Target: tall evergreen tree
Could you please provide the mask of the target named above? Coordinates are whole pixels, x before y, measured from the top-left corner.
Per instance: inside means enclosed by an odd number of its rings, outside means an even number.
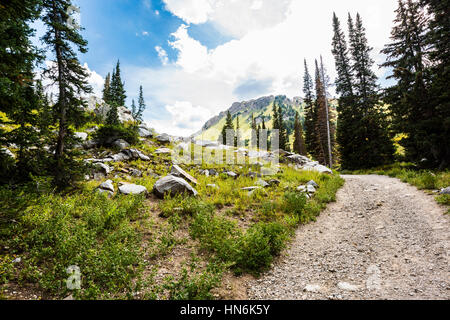
[[[238,141],[241,141],[242,137],[241,138],[240,125],[239,116],[237,116],[236,121],[236,128],[235,141],[234,143],[235,147],[238,147]]]
[[[27,178],[29,173],[41,175],[42,171],[36,170],[37,160],[36,154],[43,149],[40,143],[40,133],[36,130],[39,120],[36,112],[38,99],[34,88],[33,75],[33,65],[41,58],[40,53],[31,43],[30,39],[34,32],[30,25],[38,16],[38,1],[32,0],[11,0],[0,4],[0,110],[7,115],[7,121],[0,116],[0,124],[14,124],[14,129],[10,132],[6,132],[0,125],[0,145],[15,144],[18,148],[17,160],[18,170],[14,170],[14,161],[0,150],[0,181],[6,182],[14,178],[16,172],[22,178]]]
[[[314,86],[313,81],[308,69],[307,63],[305,59],[304,64],[305,69],[304,74],[304,83],[303,88],[305,108],[305,124],[304,122],[305,130],[305,142],[308,153],[315,157],[316,157],[317,143],[315,131],[316,114],[315,110],[314,99],[314,92],[313,94]]]
[[[227,111],[226,122],[222,130],[221,137],[222,135],[222,143],[225,145],[229,145],[233,146],[234,142],[234,138],[235,134],[233,133],[232,132],[233,140],[229,141],[227,141],[227,130],[234,130],[234,128],[232,118],[230,111]]]
[[[387,61],[381,66],[392,68],[393,74],[388,78],[395,78],[397,81],[396,85],[390,87],[385,90],[385,100],[390,106],[395,132],[406,134],[406,138],[399,141],[405,148],[409,160],[419,161],[432,151],[426,148],[422,141],[428,138],[423,135],[424,129],[423,124],[429,121],[431,114],[427,112],[430,108],[429,95],[424,75],[425,69],[425,55],[426,47],[425,30],[426,26],[424,15],[417,3],[399,1],[394,27],[391,34],[391,42],[382,51],[387,57]]]
[[[103,91],[103,100],[107,103],[109,104],[110,103],[111,95],[111,77],[110,73],[108,73],[105,79],[105,81]]]
[[[133,118],[136,119],[137,114],[138,110],[134,99],[132,99],[131,110]]]
[[[355,161],[354,157],[358,157],[358,153],[355,147],[353,126],[358,125],[356,121],[356,115],[354,110],[356,103],[353,91],[353,78],[346,39],[344,34],[341,29],[339,20],[335,13],[333,15],[333,25],[334,33],[332,47],[332,52],[335,58],[335,64],[337,73],[337,77],[335,81],[336,90],[339,95],[338,106],[337,105],[338,117],[337,140],[341,161],[341,167],[346,168],[351,167]]]
[[[372,69],[374,61],[370,57],[370,53],[372,49],[368,44],[365,32],[360,15],[357,14],[355,25],[350,15],[348,22],[349,27],[350,49],[352,60],[352,66],[351,70],[354,76],[353,85],[353,92],[355,96],[355,101],[353,107],[353,140],[354,150],[351,161],[344,162],[343,168],[353,169],[377,166],[392,161],[393,149],[393,145],[389,135],[389,130],[387,120],[387,115],[381,110],[378,92],[377,78]]]
[[[423,133],[422,140],[422,145],[426,146],[424,154],[430,160],[430,164],[442,169],[450,167],[450,146],[447,139],[450,135],[450,92],[449,88],[450,78],[450,23],[449,16],[450,0],[421,0],[421,4],[431,13],[428,24],[428,31],[426,35],[426,41],[428,45],[429,51],[428,57],[431,62],[429,70],[429,107],[425,110],[425,116],[429,119],[421,119],[418,127]]]
[[[87,41],[83,39],[78,30],[67,23],[70,17],[67,12],[72,3],[68,0],[42,0],[42,4],[44,11],[43,21],[47,29],[46,33],[42,39],[53,51],[55,58],[54,65],[45,72],[52,81],[58,85],[58,101],[54,106],[59,124],[58,135],[55,153],[54,180],[55,184],[61,189],[74,180],[80,172],[77,169],[81,167],[75,163],[72,152],[68,152],[74,140],[73,132],[69,129],[70,125],[78,123],[83,118],[85,102],[81,99],[81,94],[88,93],[92,90],[89,86],[87,81],[88,75],[87,71],[83,68],[79,62],[75,49],[82,53],[87,53]]]
[[[294,130],[294,141],[293,148],[294,152],[301,155],[307,155],[305,143],[303,136],[303,130],[302,125],[300,121],[298,112],[297,111],[295,115]]]
[[[277,115],[278,117],[277,123],[277,127],[279,130],[279,143],[280,149],[290,152],[290,146],[288,134],[287,129],[285,122],[283,118],[284,118],[282,107],[281,103],[278,107]]]
[[[317,142],[316,153],[315,151],[316,160],[320,163],[325,165],[329,164],[329,160],[327,154],[328,137],[326,112],[325,99],[326,99],[325,94],[324,87],[320,71],[317,60],[315,60],[315,83],[316,97],[315,104],[316,110],[315,133],[315,137]]]
[[[111,103],[117,105],[117,107],[120,107],[125,105],[126,97],[126,93],[124,88],[124,84],[122,81],[121,76],[120,61],[118,60],[115,70],[114,70],[111,82]]]
[[[142,122],[143,120],[143,114],[146,108],[146,106],[143,94],[143,88],[141,84],[139,91],[138,105],[138,109],[136,115],[137,116],[134,116],[137,121]]]
[[[251,126],[250,124],[251,130],[251,138],[250,145],[257,148],[259,147],[258,138],[256,121],[254,117],[254,115],[252,112],[251,116],[250,121],[251,119]]]

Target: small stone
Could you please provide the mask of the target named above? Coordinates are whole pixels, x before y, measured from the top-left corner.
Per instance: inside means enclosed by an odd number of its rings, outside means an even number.
[[[261,179],[260,178],[257,182],[258,185],[264,188],[267,187],[268,187],[271,185],[265,181]]]
[[[117,140],[112,143],[113,147],[116,147],[122,150],[123,149],[129,148],[130,146],[130,144],[124,140],[123,139],[119,139]]]
[[[342,290],[347,291],[356,291],[360,288],[356,285],[353,285],[349,283],[345,282],[340,282],[336,285]]]
[[[441,190],[439,193],[441,195],[449,195],[450,193],[450,186],[442,189]]]
[[[116,191],[114,189],[114,188],[112,180],[108,180],[99,185],[99,188],[104,190],[108,190],[112,192]]]
[[[319,188],[319,186],[314,180],[310,180],[306,185],[308,186],[309,185],[313,186],[315,188]]]
[[[146,193],[148,192],[146,187],[140,185],[130,184],[126,184],[119,187],[119,192],[126,195],[133,194],[139,194]]]
[[[312,284],[307,284],[309,285],[305,286],[304,291],[307,292],[313,292],[315,293],[320,292],[321,288],[321,286]]]
[[[182,178],[194,184],[198,184],[198,181],[193,177],[186,172],[177,165],[173,165],[170,174],[173,176]]]

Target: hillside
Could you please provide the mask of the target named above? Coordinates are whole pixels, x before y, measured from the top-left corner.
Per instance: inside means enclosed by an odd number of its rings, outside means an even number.
[[[284,119],[286,122],[291,144],[293,143],[295,112],[299,112],[301,122],[304,123],[304,109],[305,105],[301,97],[295,97],[291,99],[283,95],[276,96],[267,96],[252,100],[233,103],[231,107],[212,118],[205,123],[201,131],[194,134],[193,137],[197,139],[215,141],[218,139],[222,129],[225,124],[227,111],[231,113],[235,127],[236,125],[236,118],[239,116],[240,127],[242,131],[242,135],[244,140],[250,139],[251,118],[253,114],[256,120],[257,125],[261,124],[264,119],[267,128],[273,128],[272,118],[274,101],[277,105],[281,105],[284,113]],[[336,101],[331,99],[330,104],[332,113],[336,115]]]

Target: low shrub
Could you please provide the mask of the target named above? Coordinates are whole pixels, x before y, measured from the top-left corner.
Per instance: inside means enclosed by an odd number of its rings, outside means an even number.
[[[122,125],[104,125],[97,130],[93,135],[93,137],[99,145],[106,147],[111,147],[113,142],[119,139],[123,139],[132,145],[139,143],[139,135],[136,127],[130,126],[131,127],[126,127]]]

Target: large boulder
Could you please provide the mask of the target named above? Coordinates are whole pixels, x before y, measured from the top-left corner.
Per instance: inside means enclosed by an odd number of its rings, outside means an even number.
[[[170,137],[169,135],[164,133],[165,134],[161,134],[156,137],[156,140],[161,143],[165,144],[170,143]]]
[[[138,129],[138,133],[140,137],[146,138],[150,138],[154,136],[153,135],[152,131],[145,126],[140,126]]]
[[[125,149],[130,147],[130,144],[124,140],[123,139],[119,139],[115,141],[114,141],[112,145],[113,145],[113,147],[119,148],[121,150]]]
[[[198,184],[198,181],[193,177],[186,172],[177,165],[173,165],[170,174],[173,176],[185,179],[187,181],[194,184]]]
[[[155,184],[153,188],[153,193],[160,198],[164,198],[164,195],[169,194],[173,195],[186,193],[195,196],[199,193],[187,182],[181,178],[170,175],[165,177],[158,180]]]
[[[108,180],[100,184],[98,188],[104,190],[108,190],[112,192],[114,192],[115,191],[112,180]]]
[[[148,192],[146,187],[140,185],[132,184],[125,184],[119,187],[119,192],[126,195],[135,194],[135,195],[140,194],[146,193]]]

